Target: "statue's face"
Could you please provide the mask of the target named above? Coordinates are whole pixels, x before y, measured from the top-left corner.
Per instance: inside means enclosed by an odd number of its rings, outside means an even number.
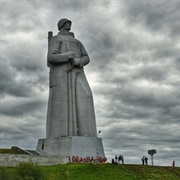
[[[69,31],[71,30],[71,22],[66,22],[61,29],[63,29]]]

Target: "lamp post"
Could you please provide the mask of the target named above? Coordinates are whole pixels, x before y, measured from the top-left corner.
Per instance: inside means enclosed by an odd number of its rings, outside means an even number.
[[[101,130],[99,130],[97,137],[98,137],[101,132]]]
[[[96,158],[98,162],[99,155],[98,146],[98,142],[96,140]],[[100,129],[97,135],[97,139],[98,137],[101,132],[101,131]]]
[[[154,149],[150,150],[148,150],[148,154],[150,154],[152,163],[152,167],[153,165],[153,155],[156,154],[156,150]]]

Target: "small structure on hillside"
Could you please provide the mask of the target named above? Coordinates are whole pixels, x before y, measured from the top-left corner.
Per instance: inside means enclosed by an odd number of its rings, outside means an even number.
[[[158,152],[154,149],[150,150],[148,150],[148,153],[151,157],[152,165],[153,167],[153,155],[157,153]]]

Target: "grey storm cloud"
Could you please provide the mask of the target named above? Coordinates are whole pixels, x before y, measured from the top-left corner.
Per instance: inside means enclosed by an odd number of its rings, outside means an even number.
[[[169,2],[165,0],[161,0],[161,1],[152,2],[144,1],[137,1],[139,2],[133,1],[129,1],[128,3],[124,3],[125,5],[127,14],[129,18],[130,23],[141,23],[145,25],[145,27],[149,28],[154,31],[163,31],[166,35],[166,33],[172,36],[178,36],[179,32],[178,33],[177,28],[179,28],[180,24],[178,20],[178,18],[180,15],[178,11],[178,10],[180,6],[180,2],[176,1],[173,1]]]
[[[38,139],[45,137],[45,130],[48,96],[49,91],[48,82],[49,71],[47,65],[47,37],[48,31],[53,31],[54,35],[58,33],[57,26],[57,22],[62,18],[69,18],[72,22],[72,30],[75,34],[75,37],[83,43],[90,57],[91,61],[85,68],[86,75],[93,93],[96,115],[97,125],[97,129],[102,131],[98,136],[103,138],[105,153],[109,161],[117,154],[123,154],[125,158],[125,163],[141,163],[141,157],[147,154],[148,149],[156,149],[157,151],[155,164],[169,166],[174,158],[178,167],[180,164],[179,154],[180,143],[179,139],[180,133],[179,125],[180,121],[180,85],[179,75],[180,60],[179,51],[180,47],[179,42],[179,18],[180,14],[179,9],[180,3],[176,1],[169,2],[161,0],[157,1],[73,1],[54,1],[23,0],[19,1],[1,1],[1,31],[0,92],[1,101],[0,116],[1,147],[8,147],[14,145],[27,149],[35,149]]]
[[[1,61],[1,71],[0,69],[1,81],[0,85],[1,93],[0,91],[1,96],[4,96],[6,94],[14,95],[18,97],[29,96],[32,92],[23,84],[17,81],[19,80],[15,79],[17,78],[17,74],[16,70],[12,67],[10,65],[7,59],[6,58],[2,58]]]
[[[6,102],[8,101],[6,101],[1,109],[1,113],[4,114],[8,115],[9,116],[15,116],[13,117],[19,116],[23,116],[28,114],[32,116],[33,117],[34,115],[37,116],[36,111],[38,108],[38,111],[42,111],[44,106],[43,106],[45,101],[43,100],[34,100],[32,96],[31,99],[29,97],[26,101],[26,98],[23,102],[22,98],[21,101],[11,101],[13,100]]]

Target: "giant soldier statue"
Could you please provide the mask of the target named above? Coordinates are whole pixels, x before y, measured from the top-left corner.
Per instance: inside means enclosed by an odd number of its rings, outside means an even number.
[[[49,95],[46,130],[46,139],[42,139],[38,141],[37,151],[42,154],[53,155],[68,155],[67,151],[69,151],[69,156],[76,155],[82,156],[83,155],[89,156],[90,155],[99,155],[104,156],[104,152],[101,139],[97,137],[96,123],[92,93],[88,83],[84,72],[84,68],[90,61],[89,57],[82,43],[74,37],[74,33],[70,32],[72,23],[69,19],[63,18],[57,24],[59,32],[58,34],[49,38],[47,61],[48,67],[50,68]],[[88,155],[87,153],[83,151],[88,151]]]
[[[50,91],[48,108],[47,125],[47,137],[75,136],[89,136],[96,137],[97,134],[92,94],[84,73],[84,69],[83,67],[89,63],[89,57],[82,43],[74,38],[74,34],[71,32],[69,32],[71,28],[71,21],[67,19],[61,19],[58,23],[58,28],[60,32],[50,40],[48,55],[48,65],[50,68]]]

